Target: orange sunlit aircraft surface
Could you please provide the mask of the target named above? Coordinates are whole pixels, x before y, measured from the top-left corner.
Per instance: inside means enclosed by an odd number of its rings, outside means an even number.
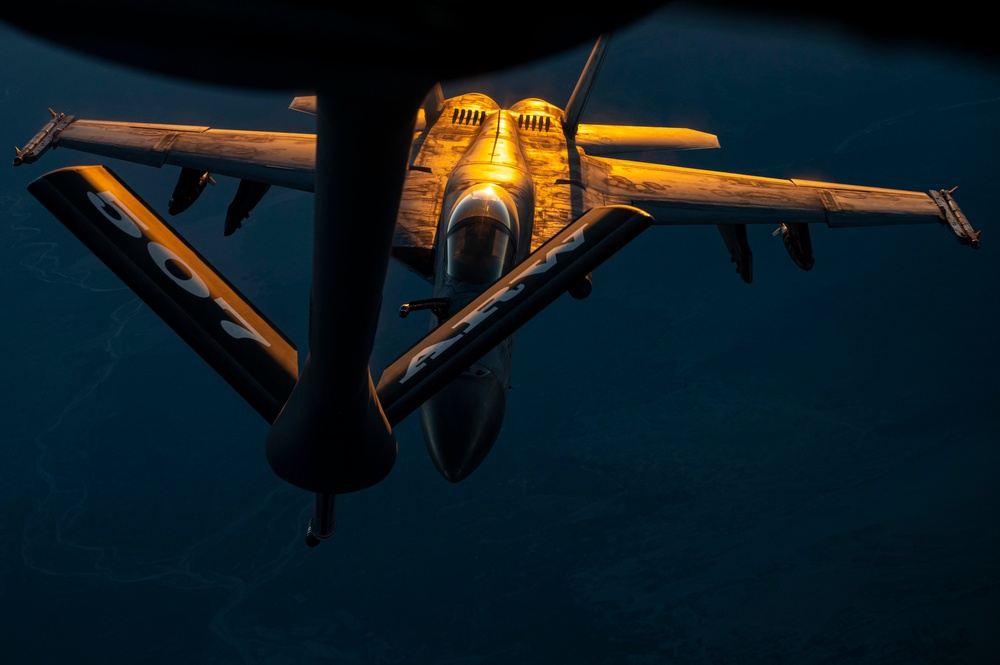
[[[611,40],[609,32],[598,40],[565,107],[531,97],[504,109],[487,96],[473,92],[445,100],[439,84],[426,85],[417,113],[379,139],[375,131],[333,146],[329,136],[344,137],[344,104],[327,91],[294,99],[290,108],[317,115],[317,135],[79,119],[59,113],[16,154],[15,165],[32,163],[54,146],[180,171],[168,212],[177,215],[191,205],[213,177],[232,176],[241,182],[225,220],[225,233],[232,234],[272,186],[315,192],[316,214],[308,355],[299,374],[295,346],[113,173],[100,165],[56,170],[35,180],[28,189],[121,277],[271,424],[265,448],[270,466],[284,480],[316,495],[306,541],[312,546],[333,534],[335,495],[371,487],[390,473],[397,452],[392,427],[418,410],[428,451],[443,477],[457,483],[478,468],[500,433],[510,375],[513,332],[564,292],[581,299],[589,294],[591,272],[651,225],[705,225],[718,227],[742,280],[753,280],[746,224],[775,225],[793,261],[806,271],[813,267],[810,224],[844,227],[924,223],[941,223],[963,244],[978,248],[978,237],[947,190],[909,191],[699,170],[617,158],[617,153],[718,148],[716,136],[692,129],[588,124],[581,121],[585,104]],[[420,309],[431,312],[430,333],[385,368],[376,385],[368,368],[388,258],[393,257],[432,285],[432,297],[402,305],[401,316]],[[402,192],[387,198],[364,196],[365,206],[346,216],[339,195],[352,189]],[[387,165],[386,155],[401,154],[396,138],[404,129],[406,158]],[[338,159],[338,151],[346,145],[353,159]]]

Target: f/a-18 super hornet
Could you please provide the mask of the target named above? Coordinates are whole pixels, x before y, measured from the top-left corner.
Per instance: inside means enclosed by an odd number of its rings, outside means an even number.
[[[596,43],[569,99],[560,107],[538,98],[526,98],[504,109],[485,94],[469,93],[446,99],[439,83],[407,88],[422,94],[405,126],[408,147],[397,163],[389,161],[400,127],[343,127],[343,118],[364,119],[331,90],[292,99],[291,108],[316,115],[317,135],[83,119],[59,112],[15,155],[14,165],[35,163],[47,150],[62,148],[179,171],[167,213],[182,214],[217,176],[241,181],[223,224],[224,234],[235,233],[272,186],[314,192],[316,199],[308,356],[300,369],[296,346],[113,171],[100,165],[63,168],[37,178],[28,189],[163,318],[271,424],[265,447],[270,467],[285,481],[315,494],[314,514],[306,533],[311,546],[333,534],[335,496],[371,487],[390,473],[397,451],[392,427],[418,410],[429,455],[445,479],[460,482],[481,464],[500,434],[510,379],[513,333],[562,294],[584,299],[592,290],[591,272],[651,226],[702,225],[717,228],[743,281],[753,278],[747,224],[776,226],[791,259],[805,271],[813,266],[810,224],[844,227],[928,223],[942,224],[960,243],[977,248],[980,240],[947,189],[912,191],[701,170],[615,157],[651,151],[719,148],[715,135],[694,129],[585,123],[582,114],[611,39],[608,31]],[[373,379],[369,365],[386,267],[391,256],[427,281],[429,297],[402,304],[399,313],[429,312],[429,332]],[[364,191],[380,175],[398,184],[399,200],[368,199]],[[347,194],[370,202],[345,216],[336,197]],[[323,137],[345,137],[352,131],[359,136],[344,138],[354,160],[337,159],[339,144]]]

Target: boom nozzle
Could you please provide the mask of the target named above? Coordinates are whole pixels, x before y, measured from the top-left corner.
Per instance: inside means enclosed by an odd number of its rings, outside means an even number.
[[[336,529],[336,494],[317,493],[314,500],[313,515],[308,526],[306,534],[306,544],[310,547],[316,547],[321,542],[331,537]]]

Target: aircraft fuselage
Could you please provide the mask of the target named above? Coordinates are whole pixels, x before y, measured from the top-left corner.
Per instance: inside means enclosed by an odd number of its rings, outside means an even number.
[[[477,114],[469,120],[481,125],[479,132],[448,179],[436,236],[434,298],[447,301],[447,308],[432,315],[432,330],[468,304],[530,254],[535,197],[533,181],[520,144],[516,118],[511,112],[497,109],[493,114]],[[509,336],[425,402],[419,412],[429,455],[444,478],[456,483],[471,474],[487,455],[500,432],[504,415],[506,392],[510,384],[513,336]],[[476,320],[452,324],[458,326],[475,326]]]

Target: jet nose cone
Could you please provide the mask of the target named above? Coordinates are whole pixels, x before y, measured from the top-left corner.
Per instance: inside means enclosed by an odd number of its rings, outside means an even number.
[[[496,376],[483,368],[475,366],[469,371],[464,373],[448,384],[421,407],[421,421],[429,455],[442,476],[451,482],[456,483],[468,477],[480,464],[489,452],[501,429],[505,406],[505,389]]]

